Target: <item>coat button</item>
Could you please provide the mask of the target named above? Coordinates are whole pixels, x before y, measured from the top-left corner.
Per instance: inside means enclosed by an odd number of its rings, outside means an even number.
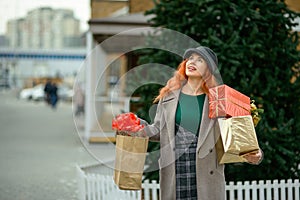
[[[214,172],[212,171],[210,171],[210,173],[212,176]]]

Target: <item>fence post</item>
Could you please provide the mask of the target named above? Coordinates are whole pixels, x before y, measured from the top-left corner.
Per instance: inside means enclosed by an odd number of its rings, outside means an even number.
[[[299,199],[299,192],[300,188],[299,179],[297,179],[294,181],[295,187],[295,199]]]
[[[271,180],[267,180],[266,183],[266,199],[272,199],[272,185]]]
[[[76,165],[77,176],[78,186],[78,199],[81,200],[85,200],[86,192],[86,177],[84,173],[78,165]]]
[[[158,196],[157,192],[158,192],[157,188],[158,190],[157,186],[158,184],[156,180],[152,180],[151,184],[152,186],[152,200],[158,200],[157,194]]]
[[[243,200],[243,186],[241,181],[239,181],[237,182],[237,186],[238,192],[237,190],[238,195],[237,193],[238,197],[237,195],[237,200]]]
[[[249,181],[245,181],[243,185],[245,191],[244,195],[245,195],[244,199],[246,200],[250,200],[250,193],[251,189]]]
[[[259,186],[259,199],[261,200],[265,199],[265,185],[263,180],[260,180],[258,184]]]
[[[285,180],[280,180],[280,189],[281,199],[286,199],[286,191],[285,184]]]
[[[279,200],[279,190],[278,192],[279,188],[278,180],[274,180],[272,185],[273,187],[273,189],[274,193],[273,191],[274,198],[273,196],[274,200]]]
[[[143,184],[144,196],[144,200],[150,200],[150,195],[149,188],[150,190],[149,184],[149,180],[145,180]]]
[[[252,198],[253,200],[257,200],[258,199],[257,192],[258,186],[257,181],[253,181],[251,182],[252,192]]]
[[[232,182],[229,182],[229,186],[227,187],[229,191],[229,200],[231,200],[235,199],[234,190],[235,190],[234,186],[234,182],[230,181]]]
[[[91,198],[90,194],[91,196],[91,177],[90,176],[86,176],[86,184],[87,182],[86,192],[87,200],[90,200]]]
[[[96,176],[94,174],[90,174],[92,182],[91,180],[92,184],[91,185],[91,193],[92,191],[91,198],[92,196],[91,200],[96,200]]]
[[[291,179],[288,179],[287,182],[288,198],[288,200],[293,200],[293,184]]]

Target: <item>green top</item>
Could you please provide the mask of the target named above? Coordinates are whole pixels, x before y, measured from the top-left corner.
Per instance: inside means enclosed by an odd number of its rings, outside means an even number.
[[[185,129],[197,135],[198,135],[200,125],[202,117],[203,106],[205,98],[205,94],[194,96],[181,93],[179,97],[179,101],[176,112],[175,121],[176,123]]]

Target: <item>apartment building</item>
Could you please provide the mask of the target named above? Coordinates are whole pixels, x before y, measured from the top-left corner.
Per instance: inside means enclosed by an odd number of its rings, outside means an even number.
[[[34,49],[60,49],[66,47],[79,46],[83,45],[77,42],[80,41],[81,34],[79,20],[75,18],[72,10],[66,9],[53,9],[49,7],[43,7],[35,9],[28,12],[24,18],[15,19],[8,22],[6,35],[9,41],[9,47],[13,48]]]

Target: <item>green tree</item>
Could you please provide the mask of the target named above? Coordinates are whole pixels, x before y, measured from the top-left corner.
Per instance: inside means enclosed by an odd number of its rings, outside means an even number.
[[[147,11],[145,15],[154,14],[154,18],[150,21],[155,27],[163,27],[180,32],[189,36],[201,44],[210,47],[217,53],[219,60],[219,67],[224,83],[238,90],[254,99],[259,106],[265,110],[263,117],[256,129],[260,145],[264,152],[264,159],[260,166],[254,166],[247,164],[227,164],[226,171],[227,180],[283,179],[292,178],[299,178],[300,150],[299,142],[300,138],[300,87],[299,70],[300,54],[297,50],[299,43],[299,35],[291,29],[296,25],[292,21],[300,15],[288,9],[283,0],[266,0],[262,1],[256,0],[239,0],[235,1],[225,0],[161,0],[155,2],[155,7],[151,10]],[[166,52],[148,50],[147,55],[141,58],[141,63],[154,62],[163,63],[176,68],[181,59],[166,54]],[[149,97],[149,94],[157,94],[158,87],[149,85],[146,91],[137,92],[148,104],[152,101],[154,96]],[[139,112],[147,118],[149,106],[145,106]]]

